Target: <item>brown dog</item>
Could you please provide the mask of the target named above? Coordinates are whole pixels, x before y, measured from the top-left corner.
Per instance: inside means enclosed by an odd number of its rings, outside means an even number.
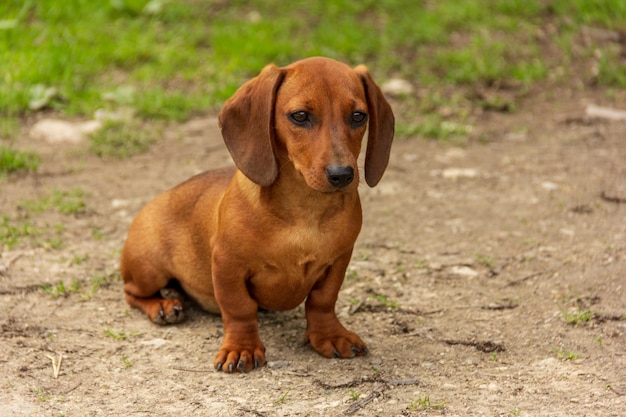
[[[394,117],[391,109],[365,66],[352,68],[328,58],[309,58],[281,68],[268,64],[256,78],[244,84],[225,104],[219,116],[222,135],[238,169],[230,168],[209,171],[198,175],[157,197],[142,210],[131,225],[121,259],[121,270],[127,302],[146,313],[153,322],[161,324],[180,322],[184,317],[181,301],[167,296],[167,287],[173,280],[207,311],[222,314],[225,332],[224,341],[214,360],[215,369],[248,371],[265,363],[265,348],[259,337],[257,309],[282,310],[294,308],[305,300],[307,326],[305,337],[316,351],[326,357],[350,357],[367,354],[366,345],[356,334],[345,329],[336,317],[334,306],[363,220],[357,187],[359,175],[357,161],[368,122],[369,128],[365,165],[365,181],[372,187],[379,182],[387,165],[394,131]]]

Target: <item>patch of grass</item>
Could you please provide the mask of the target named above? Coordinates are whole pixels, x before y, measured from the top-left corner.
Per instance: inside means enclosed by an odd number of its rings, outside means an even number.
[[[122,341],[120,340],[125,340],[134,335],[139,334],[136,332],[127,332],[123,330],[119,331],[114,330],[109,328],[105,328],[104,331],[105,335],[115,340]]]
[[[626,73],[625,69],[626,65],[626,59],[624,59],[619,51],[612,51],[609,50],[602,52],[597,65],[597,83],[601,85],[614,86],[619,88],[626,89]]]
[[[40,159],[39,155],[33,152],[25,152],[16,150],[12,148],[0,145],[0,178],[7,175],[19,172],[35,172],[39,167],[40,163]]]
[[[94,133],[90,136],[91,146],[91,151],[102,158],[126,158],[146,151],[152,143],[156,140],[158,133],[147,127],[135,122],[121,121],[109,121],[99,130]]]
[[[41,286],[41,290],[45,293],[49,295],[54,298],[67,297],[71,294],[79,292],[80,286],[80,282],[77,280],[73,280],[68,287],[63,281],[59,281],[55,284],[45,284]]]
[[[399,122],[396,126],[396,132],[399,137],[417,137],[434,140],[454,142],[459,142],[467,139],[473,130],[472,126],[444,119],[436,114],[427,115],[421,122],[413,122],[407,123]]]
[[[80,265],[87,261],[89,258],[89,256],[85,254],[86,255],[76,255],[70,260],[70,264],[73,265]]]
[[[114,281],[116,275],[112,274],[98,273],[90,278],[89,283],[89,290],[83,293],[84,299],[88,300],[92,299],[99,290],[108,286]]]
[[[47,402],[51,400],[52,400],[53,396],[49,393],[43,389],[35,389],[34,388],[33,393],[37,395],[39,401],[42,402]]]
[[[86,205],[84,200],[87,195],[85,191],[80,188],[75,188],[68,191],[56,190],[49,194],[34,200],[28,200],[22,201],[20,205],[27,210],[33,213],[39,213],[53,209],[57,209],[62,215],[71,215],[84,214],[86,211]]]
[[[20,120],[13,117],[4,117],[0,112],[0,139],[7,138],[11,138],[17,136],[20,130]]]
[[[122,362],[125,369],[132,367],[132,363],[128,358],[126,355],[122,355]]]
[[[440,409],[445,406],[445,402],[433,403],[431,401],[429,395],[425,395],[424,397],[419,397],[415,399],[410,400],[409,404],[409,408],[412,410],[424,409],[425,410]]]
[[[578,354],[570,351],[566,352],[562,347],[558,348],[553,348],[553,350],[558,359],[565,360],[575,360],[580,358],[582,357]]]
[[[361,394],[357,393],[354,389],[351,389],[349,393],[351,400],[355,401],[359,399]]]
[[[595,313],[590,309],[583,309],[585,310],[567,311],[563,311],[563,317],[566,323],[572,325],[576,325],[580,323],[585,323],[591,321],[595,317]]]
[[[399,307],[401,305],[397,302],[389,299],[388,296],[381,294],[376,293],[372,293],[372,298],[381,303],[386,307],[391,309]]]
[[[492,256],[487,256],[479,254],[476,255],[476,260],[481,264],[489,268],[493,268],[495,264],[495,258]]]
[[[25,238],[31,238],[39,235],[43,232],[38,227],[34,226],[31,222],[27,220],[20,222],[12,221],[9,216],[3,215],[0,221],[0,243],[9,250],[13,248],[21,242]]]

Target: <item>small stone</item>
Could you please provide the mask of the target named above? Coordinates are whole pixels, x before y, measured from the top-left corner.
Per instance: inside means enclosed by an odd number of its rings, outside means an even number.
[[[272,362],[267,362],[267,367],[271,369],[280,369],[289,366],[290,363],[287,361],[270,361]]]
[[[542,188],[548,191],[553,191],[558,189],[559,188],[558,184],[552,183],[554,182],[545,181],[540,184]]]
[[[140,342],[140,344],[148,346],[151,346],[155,348],[159,348],[163,346],[168,343],[165,339],[160,338],[156,338],[156,339],[145,341]]]
[[[111,206],[116,209],[119,208],[126,207],[130,205],[130,201],[129,200],[121,199],[113,199],[111,202]]]
[[[477,177],[478,173],[477,169],[465,168],[467,169],[459,168],[449,168],[444,170],[443,170],[441,174],[443,178],[449,179],[468,178],[473,178]]]
[[[469,267],[465,266],[454,266],[450,268],[450,273],[460,276],[465,277],[472,278],[478,276],[478,272],[475,270]]]
[[[588,105],[586,109],[586,114],[588,117],[601,118],[611,120],[626,120],[626,111],[624,110],[610,108],[597,106],[593,105]]]
[[[394,78],[388,80],[381,85],[381,89],[384,94],[395,97],[411,95],[414,91],[414,87],[412,85],[409,81],[402,79]]]
[[[39,140],[43,140],[51,144],[66,143],[76,144],[84,141],[85,136],[94,132],[102,127],[102,122],[95,120],[77,123],[73,123],[65,120],[55,119],[42,119],[33,125],[30,131],[30,136],[35,139]]]

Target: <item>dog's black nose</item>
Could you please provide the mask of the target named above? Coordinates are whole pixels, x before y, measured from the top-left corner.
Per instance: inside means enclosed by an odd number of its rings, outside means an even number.
[[[341,166],[333,165],[326,168],[326,175],[329,183],[333,186],[340,188],[346,187],[348,185],[354,180],[354,169],[350,166]]]

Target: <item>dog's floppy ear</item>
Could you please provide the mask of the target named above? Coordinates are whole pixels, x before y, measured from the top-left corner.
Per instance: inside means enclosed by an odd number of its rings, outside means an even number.
[[[226,101],[219,114],[219,125],[226,145],[237,167],[252,181],[262,186],[270,186],[275,180],[278,173],[278,167],[274,152],[274,108],[277,89],[284,78],[284,71],[271,64],[265,67],[258,76],[250,80],[241,86],[230,99]]]
[[[363,65],[359,65],[354,69],[360,77],[364,86],[368,107],[369,116],[368,137],[365,164],[365,178],[367,183],[370,187],[374,187],[380,180],[388,164],[392,142],[394,134],[394,116],[391,107],[378,86],[373,80],[367,68]]]

